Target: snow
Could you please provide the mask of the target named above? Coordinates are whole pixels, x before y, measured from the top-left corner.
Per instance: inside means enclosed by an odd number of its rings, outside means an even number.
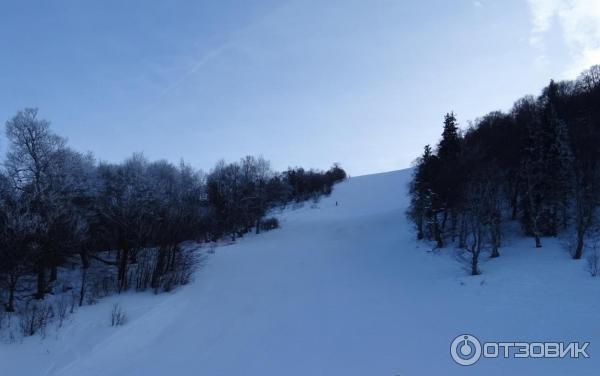
[[[112,297],[79,310],[59,331],[51,331],[46,339],[28,338],[19,343],[0,344],[0,365],[3,375],[103,375],[209,375],[213,376],[424,375],[595,375],[600,365],[595,349],[600,343],[600,332],[597,327],[600,310],[600,278],[592,278],[585,270],[585,261],[572,261],[556,239],[543,239],[544,247],[536,250],[531,239],[509,237],[498,259],[482,261],[482,276],[469,277],[451,249],[432,252],[428,244],[416,242],[405,214],[407,203],[406,186],[410,178],[410,169],[396,172],[357,177],[336,186],[332,195],[316,204],[278,213],[283,228],[262,234],[247,236],[232,245],[218,247],[193,283],[166,295],[128,294]],[[483,341],[590,341],[589,359],[482,359],[471,367],[458,366],[450,357],[450,343],[458,334],[471,333]],[[126,326],[109,327],[111,306],[118,301],[129,317]]]

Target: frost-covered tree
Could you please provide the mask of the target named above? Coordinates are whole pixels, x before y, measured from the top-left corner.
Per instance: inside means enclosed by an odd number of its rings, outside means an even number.
[[[23,277],[30,273],[36,265],[39,257],[38,236],[43,225],[41,218],[31,207],[31,202],[22,191],[16,189],[9,177],[0,173],[0,279],[1,285],[7,293],[5,311],[14,312],[16,294],[20,288],[20,283]]]
[[[261,222],[269,209],[293,200],[299,201],[330,193],[333,185],[347,176],[338,164],[325,172],[299,169],[293,186],[288,174],[273,172],[265,158],[247,157],[235,163],[220,162],[208,176],[184,163],[174,165],[166,161],[149,162],[142,154],[136,154],[121,163],[97,163],[91,154],[81,154],[69,148],[65,140],[51,131],[49,122],[38,117],[38,109],[24,109],[6,123],[8,150],[0,175],[0,298],[6,310],[15,312],[21,294],[42,299],[57,286],[61,267],[78,263],[81,267],[79,305],[83,304],[88,293],[88,270],[95,263],[103,267],[94,269],[95,284],[101,279],[105,290],[107,279],[119,292],[129,288],[163,290],[188,282],[199,259],[197,254],[181,246],[185,240],[217,240],[225,235],[235,238],[253,229],[272,228],[273,220],[268,226]],[[30,288],[30,280],[36,280],[34,288]]]
[[[175,270],[177,260],[181,251],[179,244],[184,241],[195,238],[203,231],[203,220],[206,215],[205,207],[202,197],[204,190],[204,184],[202,174],[196,172],[188,165],[182,163],[177,167],[165,161],[151,163],[148,167],[148,173],[152,186],[155,188],[152,192],[155,204],[152,234],[152,242],[156,245],[158,254],[151,268],[151,287],[156,290],[161,286],[166,275]]]
[[[42,299],[47,291],[47,270],[55,262],[57,250],[52,232],[58,225],[60,215],[57,211],[62,211],[61,205],[55,182],[60,171],[61,158],[66,141],[52,132],[47,121],[37,117],[37,109],[24,109],[6,123],[6,135],[9,142],[9,149],[6,159],[6,166],[8,174],[11,178],[15,188],[22,192],[29,203],[30,210],[39,219],[39,223],[36,227],[37,232],[33,235],[32,246],[36,251],[34,263],[37,277],[37,287],[36,298]]]
[[[262,158],[249,156],[244,158],[238,163],[227,164],[223,161],[219,162],[208,176],[207,183],[209,203],[214,210],[217,221],[217,233],[227,233],[231,235],[232,239],[247,232],[254,226],[259,233],[261,219],[272,204],[269,194],[274,186],[269,187],[269,183],[274,175],[267,161]]]
[[[148,161],[140,154],[135,154],[121,165],[100,164],[99,169],[99,202],[97,206],[99,214],[103,219],[105,231],[110,237],[111,243],[115,245],[118,250],[117,262],[118,274],[118,284],[120,289],[125,289],[129,287],[128,274],[128,266],[130,262],[135,262],[137,253],[142,248],[147,245],[152,228],[152,222],[154,211],[151,181],[147,173]]]

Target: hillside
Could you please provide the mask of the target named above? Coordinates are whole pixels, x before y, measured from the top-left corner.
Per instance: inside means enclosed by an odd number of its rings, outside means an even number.
[[[543,249],[534,249],[532,239],[506,238],[499,259],[481,261],[481,276],[469,276],[451,249],[433,252],[427,243],[416,243],[405,213],[408,202],[406,189],[411,170],[393,172],[352,178],[336,186],[332,195],[316,204],[279,212],[282,228],[264,234],[248,236],[231,245],[219,246],[192,283],[166,295],[128,294],[110,298],[80,310],[61,330],[51,331],[46,339],[34,337],[15,344],[0,344],[2,375],[209,375],[213,376],[426,375],[503,375],[507,374],[596,375],[600,365],[595,349],[600,343],[600,333],[596,327],[600,313],[600,282],[585,271],[585,261],[573,261],[555,239],[545,239]],[[589,359],[482,359],[472,367],[461,367],[452,361],[449,350],[451,341],[461,333],[470,333],[486,341],[590,341]],[[118,301],[129,316],[128,324],[117,328],[109,327],[110,308]]]

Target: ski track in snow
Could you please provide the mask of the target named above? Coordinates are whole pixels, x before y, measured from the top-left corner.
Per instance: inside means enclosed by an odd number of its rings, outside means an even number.
[[[317,204],[278,213],[283,228],[256,236],[252,234],[227,247],[219,247],[191,284],[168,294],[159,295],[130,293],[105,299],[98,304],[80,309],[59,331],[51,331],[45,340],[33,336],[15,344],[0,344],[1,375],[103,376],[122,375],[298,376],[443,375],[597,375],[600,364],[600,333],[598,328],[600,279],[591,278],[585,270],[585,261],[572,261],[556,239],[544,239],[544,248],[535,250],[532,239],[508,238],[499,259],[482,261],[482,276],[469,277],[450,248],[432,253],[426,243],[416,243],[405,213],[408,202],[406,192],[411,170],[357,177],[335,186],[333,194]],[[450,342],[459,334],[472,333],[483,341],[590,341],[590,359],[482,359],[472,367],[454,365],[449,352]],[[117,328],[108,327],[110,308],[118,301],[128,314],[128,324]]]

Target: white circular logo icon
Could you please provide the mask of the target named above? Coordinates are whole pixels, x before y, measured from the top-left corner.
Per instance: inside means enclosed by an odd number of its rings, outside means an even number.
[[[481,356],[482,350],[481,344],[477,338],[468,334],[462,334],[455,338],[451,344],[451,348],[450,350],[453,360],[460,365],[467,366],[471,365],[477,362]]]

